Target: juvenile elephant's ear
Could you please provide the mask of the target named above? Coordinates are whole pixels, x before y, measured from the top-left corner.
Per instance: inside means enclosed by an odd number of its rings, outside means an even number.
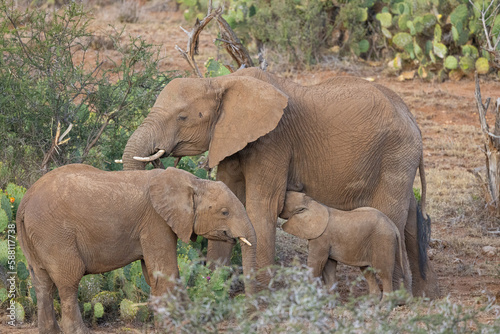
[[[195,192],[195,187],[194,182],[196,178],[188,172],[174,168],[168,168],[164,171],[157,174],[149,179],[149,192],[151,202],[155,210],[166,222],[172,229],[175,234],[184,242],[188,243],[193,232],[195,213],[195,204],[194,200]]]
[[[310,207],[304,212],[295,214],[286,222],[282,225],[282,229],[286,232],[300,238],[309,240],[317,238],[322,235],[328,225],[329,217],[328,209],[324,206],[318,203],[314,203],[314,206]]]
[[[243,149],[247,144],[256,140],[273,130],[278,124],[288,103],[288,98],[285,94],[269,83],[250,77],[243,77],[225,76],[215,79],[222,85],[220,114],[211,139],[209,150],[209,167],[212,168],[225,158]]]

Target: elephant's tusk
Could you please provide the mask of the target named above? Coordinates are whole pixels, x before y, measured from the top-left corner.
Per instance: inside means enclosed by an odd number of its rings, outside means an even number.
[[[159,150],[158,152],[153,155],[152,155],[148,157],[142,157],[134,156],[133,159],[144,162],[150,162],[155,160],[159,158],[164,155],[165,151],[166,150]]]
[[[243,237],[239,237],[240,240],[249,246],[253,246],[252,245],[247,239]]]

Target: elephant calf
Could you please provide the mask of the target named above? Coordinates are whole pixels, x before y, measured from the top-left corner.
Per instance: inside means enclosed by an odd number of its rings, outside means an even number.
[[[78,285],[83,275],[102,273],[122,267],[136,260],[141,260],[144,275],[153,295],[162,295],[175,284],[171,279],[179,276],[177,262],[176,246],[178,238],[186,242],[198,234],[210,239],[233,242],[236,237],[242,241],[243,268],[245,275],[255,268],[256,238],[254,230],[242,204],[237,198],[223,183],[199,179],[187,172],[173,168],[162,170],[105,172],[86,165],[76,164],[58,168],[46,174],[28,190],[21,203],[17,215],[17,226],[20,245],[27,259],[38,301],[38,325],[40,333],[60,333],[53,307],[53,293],[57,287],[61,301],[62,315],[61,326],[64,332],[70,334],[88,333],[79,310],[77,298]],[[155,277],[155,271],[164,274]]]
[[[369,207],[363,207],[350,211],[343,211],[327,207],[315,201],[303,193],[288,191],[286,194],[285,205],[280,217],[289,220],[283,224],[283,230],[298,237],[309,240],[308,266],[312,268],[314,277],[321,277],[329,287],[336,282],[336,271],[337,261],[353,266],[361,267],[368,284],[370,294],[380,295],[380,290],[376,280],[374,272],[365,269],[370,266],[376,270],[381,278],[384,294],[393,291],[392,279],[396,258],[402,259],[401,241],[399,231],[390,219],[380,211]]]

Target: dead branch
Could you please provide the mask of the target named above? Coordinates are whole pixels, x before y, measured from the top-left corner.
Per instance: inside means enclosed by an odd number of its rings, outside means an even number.
[[[58,123],[55,136],[51,146],[49,150],[45,154],[41,166],[42,173],[44,174],[48,172],[48,166],[50,161],[55,153],[59,153],[59,151],[58,147],[63,144],[67,143],[70,139],[71,138],[68,138],[64,140],[63,139],[71,130],[73,128],[73,124],[71,123],[62,135],[60,135],[61,129],[61,124],[59,121]]]
[[[191,32],[181,28],[188,36],[188,44],[187,42],[186,52],[176,45],[176,48],[186,60],[198,76],[199,77],[203,77],[203,76],[195,60],[194,56],[198,54],[199,35],[208,23],[214,18],[216,18],[220,32],[220,37],[215,40],[222,42],[226,51],[237,64],[237,68],[248,67],[254,67],[253,62],[248,52],[222,15],[223,7],[220,7],[214,10],[212,7],[212,0],[208,1],[208,2],[208,9],[207,16],[201,21],[197,20]]]
[[[482,101],[478,74],[476,71],[475,78],[475,95],[479,116],[480,125],[485,138],[484,151],[486,159],[486,179],[484,183],[487,190],[486,194],[488,205],[497,216],[500,216],[500,141],[500,98],[498,98],[496,102],[495,119],[495,127],[492,134],[486,119],[486,114],[491,100],[490,98],[486,99],[486,106]]]
[[[188,41],[186,51],[182,50],[177,44],[175,47],[181,54],[200,78],[203,77],[196,63],[194,56],[198,54],[199,36],[201,32],[205,27],[211,20],[222,12],[222,8],[220,7],[215,10],[212,10],[211,0],[209,3],[209,11],[206,16],[201,22],[197,19],[193,29],[189,32],[181,27],[181,28],[188,36]]]
[[[217,17],[217,21],[220,31],[221,37],[219,40],[224,44],[224,48],[236,63],[238,68],[245,67],[254,67],[253,62],[246,48],[242,44],[240,40],[231,28],[225,19],[219,14]]]

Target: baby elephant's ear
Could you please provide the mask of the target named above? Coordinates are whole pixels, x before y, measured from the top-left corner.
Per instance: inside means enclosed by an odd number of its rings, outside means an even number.
[[[196,177],[185,171],[174,168],[168,168],[166,170],[149,179],[149,191],[151,203],[155,210],[166,222],[172,229],[175,234],[184,242],[189,243],[193,231],[195,214],[194,216],[195,205],[194,201]]]
[[[324,206],[318,203],[310,204],[307,210],[301,213],[294,214],[289,220],[282,225],[283,230],[288,233],[296,236],[300,238],[309,240],[317,238],[324,233],[327,226],[329,218],[328,209]]]

